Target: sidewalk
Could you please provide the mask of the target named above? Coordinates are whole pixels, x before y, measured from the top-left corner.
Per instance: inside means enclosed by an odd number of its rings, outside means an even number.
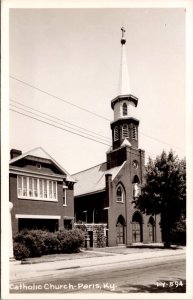
[[[176,250],[168,249],[158,249],[150,251],[148,252],[146,248],[139,252],[132,252],[130,248],[129,254],[125,253],[121,254],[113,253],[106,253],[99,250],[91,250],[90,252],[98,254],[100,253],[104,255],[100,256],[88,257],[84,258],[59,260],[32,264],[23,264],[19,261],[14,261],[10,262],[10,281],[26,281],[35,278],[36,280],[45,276],[52,276],[56,275],[65,270],[71,270],[78,268],[84,268],[98,266],[103,266],[109,264],[123,263],[128,261],[138,263],[138,261],[148,259],[153,258],[157,258],[166,257],[185,254],[185,248],[181,248]]]

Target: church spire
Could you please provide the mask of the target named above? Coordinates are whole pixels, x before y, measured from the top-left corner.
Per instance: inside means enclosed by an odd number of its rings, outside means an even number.
[[[126,146],[138,149],[138,130],[139,120],[135,118],[136,113],[136,109],[138,102],[138,98],[132,95],[130,91],[129,80],[127,66],[127,62],[125,50],[126,39],[125,36],[125,30],[123,26],[121,29],[122,33],[121,44],[121,52],[122,50],[120,72],[119,89],[117,97],[111,100],[111,106],[114,111],[114,120],[111,124],[112,136],[112,145],[113,150],[120,148],[121,149]]]
[[[126,95],[131,94],[130,87],[128,72],[127,64],[126,51],[126,42],[125,33],[126,31],[124,27],[121,28],[122,33],[121,44],[121,58],[120,69],[119,80],[118,91],[118,95]]]

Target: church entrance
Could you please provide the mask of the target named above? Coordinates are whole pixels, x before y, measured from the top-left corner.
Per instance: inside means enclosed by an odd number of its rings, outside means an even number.
[[[118,218],[116,226],[117,238],[117,245],[121,244],[125,244],[125,227],[126,225],[125,220],[121,214]]]
[[[148,225],[149,231],[149,241],[151,242],[155,242],[155,222],[153,217],[151,216],[149,219]]]
[[[88,233],[90,241],[90,247],[93,247],[93,231],[88,231]]]
[[[140,213],[139,212],[135,212],[132,219],[132,242],[135,243],[139,243],[143,241],[142,230],[142,218]]]

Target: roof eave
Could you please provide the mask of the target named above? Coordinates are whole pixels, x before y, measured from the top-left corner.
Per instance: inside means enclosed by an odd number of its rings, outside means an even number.
[[[101,193],[106,191],[106,188],[96,191],[85,193],[77,195],[74,195],[74,199],[75,198],[83,197],[95,194]]]
[[[115,104],[120,101],[126,101],[126,100],[134,103],[135,107],[137,107],[138,102],[138,98],[131,94],[127,94],[125,95],[120,95],[116,97],[112,100],[111,101],[111,108],[113,109]]]
[[[66,175],[66,180],[70,182],[74,182],[75,184],[76,180],[61,166],[60,165],[54,158],[53,158],[41,147],[37,147],[25,153],[14,158],[9,161],[9,164],[11,164],[22,159],[26,157],[35,150],[37,149],[41,149],[49,158],[49,159],[45,158],[48,160],[50,159],[52,163],[53,163],[58,170],[65,175]],[[31,156],[33,156],[32,154]]]

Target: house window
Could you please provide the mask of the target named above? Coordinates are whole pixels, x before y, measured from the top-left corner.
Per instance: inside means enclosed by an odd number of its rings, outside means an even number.
[[[117,141],[119,138],[118,126],[115,126],[114,131],[114,141]]]
[[[47,180],[43,180],[43,188],[44,192],[43,197],[46,198],[47,198]]]
[[[27,176],[18,176],[17,179],[17,192],[18,198],[27,198],[41,200],[57,200],[57,182],[55,181],[38,178],[35,178]]]
[[[64,221],[64,228],[67,230],[71,230],[72,228],[72,220],[70,219],[71,220],[67,219],[65,220]]]
[[[22,176],[18,176],[17,181],[17,185],[18,197],[22,196]]]
[[[135,125],[133,127],[133,133],[132,138],[136,140],[137,140],[137,129]]]
[[[27,196],[27,178],[25,177],[23,178],[22,187],[22,196],[25,196],[23,197]]]
[[[39,179],[39,194],[40,198],[43,198],[43,179]]]
[[[33,195],[36,199],[38,196],[38,179],[36,178],[31,179],[33,180]],[[27,180],[27,177],[26,178]]]
[[[55,181],[53,181],[53,198],[56,199],[57,199],[57,182]]]
[[[122,137],[125,138],[129,137],[128,129],[128,125],[127,124],[123,124],[122,129]]]
[[[52,198],[53,193],[52,189],[53,189],[52,181],[49,181],[49,198]]]
[[[68,187],[64,185],[63,186],[63,206],[67,206],[67,189]]]
[[[127,104],[125,103],[124,102],[122,107],[123,111],[123,116],[127,116]]]
[[[124,191],[122,186],[120,184],[117,188],[116,193],[116,201],[118,202],[122,202],[123,204],[124,200]]]
[[[29,197],[33,197],[33,184],[32,179],[33,178],[29,177]]]

